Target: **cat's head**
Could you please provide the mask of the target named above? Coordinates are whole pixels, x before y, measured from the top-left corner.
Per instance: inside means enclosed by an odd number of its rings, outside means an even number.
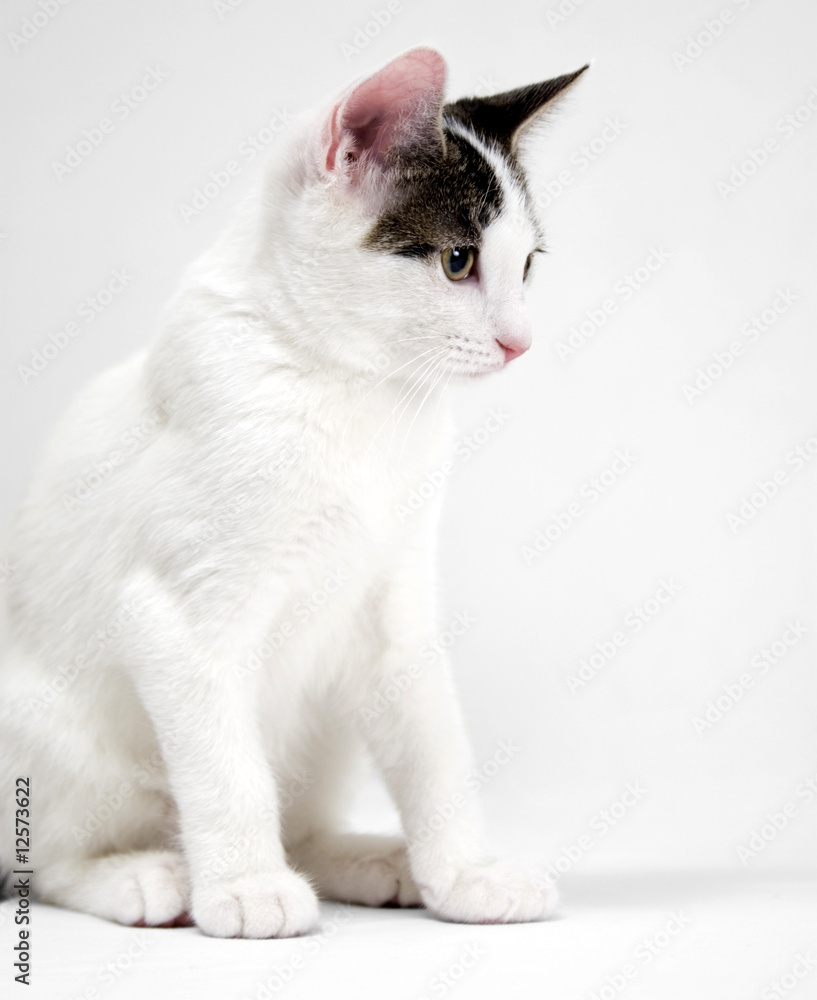
[[[283,301],[281,315],[297,318],[290,331],[303,349],[365,372],[376,358],[378,367],[404,374],[479,374],[497,370],[531,346],[531,330],[524,295],[534,258],[543,246],[542,229],[526,182],[524,153],[538,121],[584,70],[494,96],[444,103],[445,63],[436,51],[418,47],[393,60],[381,70],[357,83],[295,131],[272,173],[267,203],[270,213],[264,241],[278,271],[288,272],[278,292]]]

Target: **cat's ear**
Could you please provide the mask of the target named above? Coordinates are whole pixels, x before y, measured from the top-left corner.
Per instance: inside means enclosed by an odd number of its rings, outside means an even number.
[[[441,119],[446,66],[441,55],[430,48],[415,48],[396,58],[376,73],[351,87],[334,106],[324,129],[325,170],[329,173],[343,174],[354,180],[360,178],[372,167],[388,168],[401,154],[430,149],[443,142]]]
[[[459,119],[488,141],[495,143],[507,153],[516,155],[525,137],[558,103],[584,72],[589,68],[588,64],[577,71],[545,81],[487,97],[462,99],[446,106],[445,112]]]

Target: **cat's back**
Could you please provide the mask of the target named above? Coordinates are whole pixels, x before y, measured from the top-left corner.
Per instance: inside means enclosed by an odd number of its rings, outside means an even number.
[[[144,378],[146,355],[143,351],[96,376],[74,399],[62,416],[32,474],[24,507],[51,503],[56,495],[63,510],[79,509],[135,450],[139,440],[146,442],[151,433],[147,423],[155,424],[156,420],[147,421],[149,407],[144,396]]]
[[[7,586],[14,625],[34,627],[35,609],[52,612],[68,607],[78,599],[92,602],[111,588],[111,583],[130,558],[123,523],[134,508],[138,489],[134,478],[139,458],[159,436],[167,417],[149,398],[145,389],[146,352],[142,352],[101,373],[79,393],[61,419],[33,473],[11,529]]]

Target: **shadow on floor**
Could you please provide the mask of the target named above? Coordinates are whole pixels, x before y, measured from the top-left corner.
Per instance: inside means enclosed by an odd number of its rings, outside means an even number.
[[[817,872],[800,870],[756,871],[688,870],[684,871],[583,872],[566,874],[559,882],[559,889],[566,909],[576,912],[585,908],[663,906],[670,907],[708,900],[734,901],[744,897],[749,900],[801,897],[817,899]]]

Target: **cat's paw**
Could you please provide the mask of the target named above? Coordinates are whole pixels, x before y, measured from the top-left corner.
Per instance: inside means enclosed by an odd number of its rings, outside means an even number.
[[[366,855],[360,857],[338,859],[331,896],[338,900],[376,907],[390,906],[403,907],[414,907],[422,905],[420,892],[411,874],[405,846],[401,845],[385,853]]]
[[[273,938],[297,936],[312,929],[318,921],[319,911],[317,897],[306,880],[290,870],[285,869],[276,872],[247,875],[231,880],[224,880],[193,890],[193,919],[202,932],[210,936],[230,938]]]
[[[448,921],[466,923],[498,923],[527,922],[545,919],[553,913],[558,903],[558,895],[555,889],[540,876],[517,869],[503,862],[493,862],[466,866],[454,873],[449,872],[437,883],[421,886],[421,894],[426,907],[439,917]]]
[[[189,890],[188,877],[181,855],[171,852],[146,852],[122,856],[117,868],[106,873],[104,891],[108,893],[113,907],[112,918],[122,924],[140,927],[165,927],[188,926],[192,923],[189,913]],[[104,869],[107,859],[102,859],[100,867]]]
[[[325,832],[310,837],[291,849],[290,855],[296,868],[306,871],[313,880],[319,893],[323,898],[375,907],[389,906],[410,907],[422,905],[420,893],[411,873],[405,843],[401,838],[377,835]]]
[[[119,921],[137,927],[176,927],[191,926],[193,922],[189,912],[190,907],[188,878],[180,857],[177,861],[174,855],[169,855],[167,863],[144,869],[140,872],[134,872],[123,886],[119,905],[128,908],[129,917]]]

